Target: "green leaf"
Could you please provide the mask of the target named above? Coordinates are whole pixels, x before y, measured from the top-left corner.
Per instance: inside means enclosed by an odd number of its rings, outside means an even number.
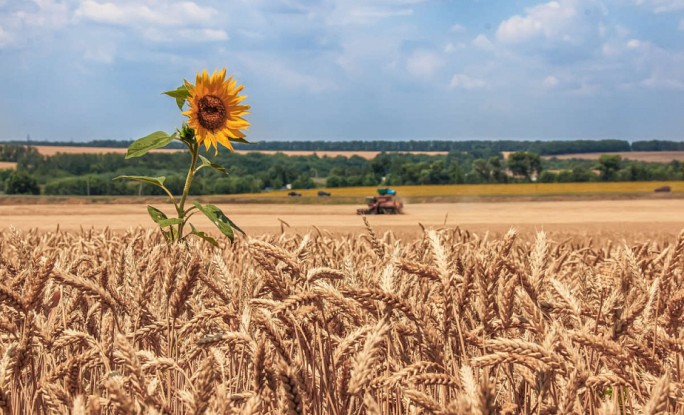
[[[166,178],[165,176],[156,177],[140,176],[128,176],[124,175],[122,176],[118,176],[114,178],[114,180],[119,179],[125,179],[142,182],[149,183],[165,189],[163,184]]]
[[[217,247],[219,246],[218,242],[213,238],[204,232],[203,231],[199,231],[191,224],[190,223],[191,229],[192,229],[191,234],[195,235],[203,239],[213,245]]]
[[[242,230],[225,215],[219,208],[214,205],[209,204],[203,205],[196,201],[193,204],[215,224],[220,231],[232,241],[234,240],[234,236],[233,229],[245,234]]]
[[[160,227],[164,227],[181,224],[183,220],[179,218],[169,218],[161,211],[151,206],[147,207],[148,212],[152,218]]]
[[[214,163],[210,161],[210,160],[203,156],[198,154],[198,155],[202,161],[202,165],[198,168],[198,170],[203,167],[209,167],[217,171],[226,175],[228,175],[228,171],[224,167]]]
[[[187,88],[185,84],[184,84],[174,90],[163,92],[163,94],[167,95],[176,99],[176,102],[179,109],[182,110],[186,99],[190,97],[190,93]]]
[[[244,138],[234,137],[228,137],[229,141],[233,142],[237,142],[247,144],[255,144],[253,143],[248,141]]]
[[[152,206],[147,205],[147,209],[149,214],[155,223],[159,223],[162,220],[166,220],[168,219],[167,215],[158,209]]]
[[[125,159],[139,157],[154,149],[163,147],[167,145],[175,138],[175,134],[169,135],[162,131],[158,131],[139,139],[132,143],[129,147]]]
[[[174,225],[178,225],[184,222],[183,221],[183,220],[179,218],[168,218],[170,219],[165,219],[158,222],[156,223],[158,223],[160,227],[165,227]]]

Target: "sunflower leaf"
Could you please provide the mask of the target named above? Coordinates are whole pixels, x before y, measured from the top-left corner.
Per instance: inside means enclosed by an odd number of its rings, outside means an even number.
[[[204,167],[209,167],[225,175],[228,175],[228,172],[226,168],[220,165],[214,163],[205,157],[201,155],[199,155],[200,158],[203,164],[196,169],[198,170]]]
[[[199,202],[195,201],[194,204],[203,214],[209,218],[220,231],[232,241],[234,240],[234,234],[233,229],[245,234],[242,230],[223,213],[219,208],[214,205],[209,204],[205,205],[201,205]]]
[[[179,218],[168,218],[163,212],[158,209],[148,205],[147,209],[154,222],[158,224],[162,228],[164,227],[181,224],[183,220]]]
[[[176,134],[170,135],[162,131],[158,131],[134,141],[129,147],[125,159],[139,157],[154,149],[160,148],[165,146],[175,139]]]
[[[185,84],[179,87],[175,90],[163,92],[163,94],[167,95],[175,99],[178,107],[181,111],[185,103],[186,99],[190,97],[190,93],[187,88]]]
[[[252,142],[250,142],[245,139],[246,138],[232,137],[228,137],[229,141],[234,142],[242,143],[247,144],[255,144]]]
[[[198,231],[190,222],[191,230],[192,228],[191,234],[195,235],[203,239],[213,245],[217,247],[219,246],[218,242],[213,238],[204,232],[202,231]]]
[[[161,220],[165,220],[168,219],[167,215],[163,212],[156,208],[148,205],[147,210],[149,214],[155,223],[159,223]]]

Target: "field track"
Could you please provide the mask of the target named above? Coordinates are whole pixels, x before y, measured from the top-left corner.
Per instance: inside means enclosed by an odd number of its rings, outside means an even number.
[[[370,217],[370,222],[381,230],[391,229],[397,232],[419,232],[419,224],[433,227],[458,225],[472,230],[502,232],[513,226],[524,231],[543,230],[581,235],[595,235],[605,233],[635,233],[647,235],[662,234],[676,235],[684,226],[684,199],[664,199],[660,200],[620,200],[476,203],[432,203],[407,205],[404,215]],[[101,229],[107,227],[119,231],[138,226],[149,227],[154,225],[146,212],[145,205],[136,204],[74,205],[8,205],[0,206],[0,230],[13,226],[23,230],[34,228],[46,231],[56,229],[57,223],[62,230]],[[355,205],[289,205],[267,204],[218,204],[230,218],[250,234],[269,233],[281,233],[280,218],[290,226],[288,232],[315,232],[313,226],[334,232],[358,232],[363,230],[362,217],[355,215]],[[203,218],[196,218],[192,221],[204,230],[213,230],[213,225]],[[171,214],[169,205],[156,205]]]

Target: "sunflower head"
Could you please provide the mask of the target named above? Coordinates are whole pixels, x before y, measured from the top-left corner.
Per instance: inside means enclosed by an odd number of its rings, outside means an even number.
[[[188,98],[189,110],[182,113],[189,118],[187,124],[194,130],[196,139],[200,144],[204,144],[207,150],[213,146],[218,153],[218,142],[233,151],[230,141],[244,141],[245,134],[240,130],[249,128],[250,123],[241,117],[248,114],[249,106],[239,104],[247,97],[239,95],[243,88],[242,84],[238,86],[232,76],[226,79],[226,69],[224,68],[220,71],[214,71],[210,77],[206,70],[196,75],[196,84],[191,84],[186,81],[185,85],[189,94]]]

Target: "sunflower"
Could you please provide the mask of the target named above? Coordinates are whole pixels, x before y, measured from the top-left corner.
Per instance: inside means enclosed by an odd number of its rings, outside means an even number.
[[[189,117],[188,124],[195,132],[195,137],[198,143],[204,144],[207,150],[213,146],[218,153],[218,142],[227,147],[230,151],[234,151],[230,141],[238,141],[246,136],[241,130],[249,127],[249,122],[242,118],[250,107],[245,105],[238,105],[247,97],[238,95],[243,90],[243,85],[238,86],[232,76],[225,80],[226,70],[224,67],[221,71],[213,73],[210,78],[206,70],[196,75],[196,84],[193,85],[186,81],[185,85],[190,95],[187,99],[190,109],[182,114]]]

